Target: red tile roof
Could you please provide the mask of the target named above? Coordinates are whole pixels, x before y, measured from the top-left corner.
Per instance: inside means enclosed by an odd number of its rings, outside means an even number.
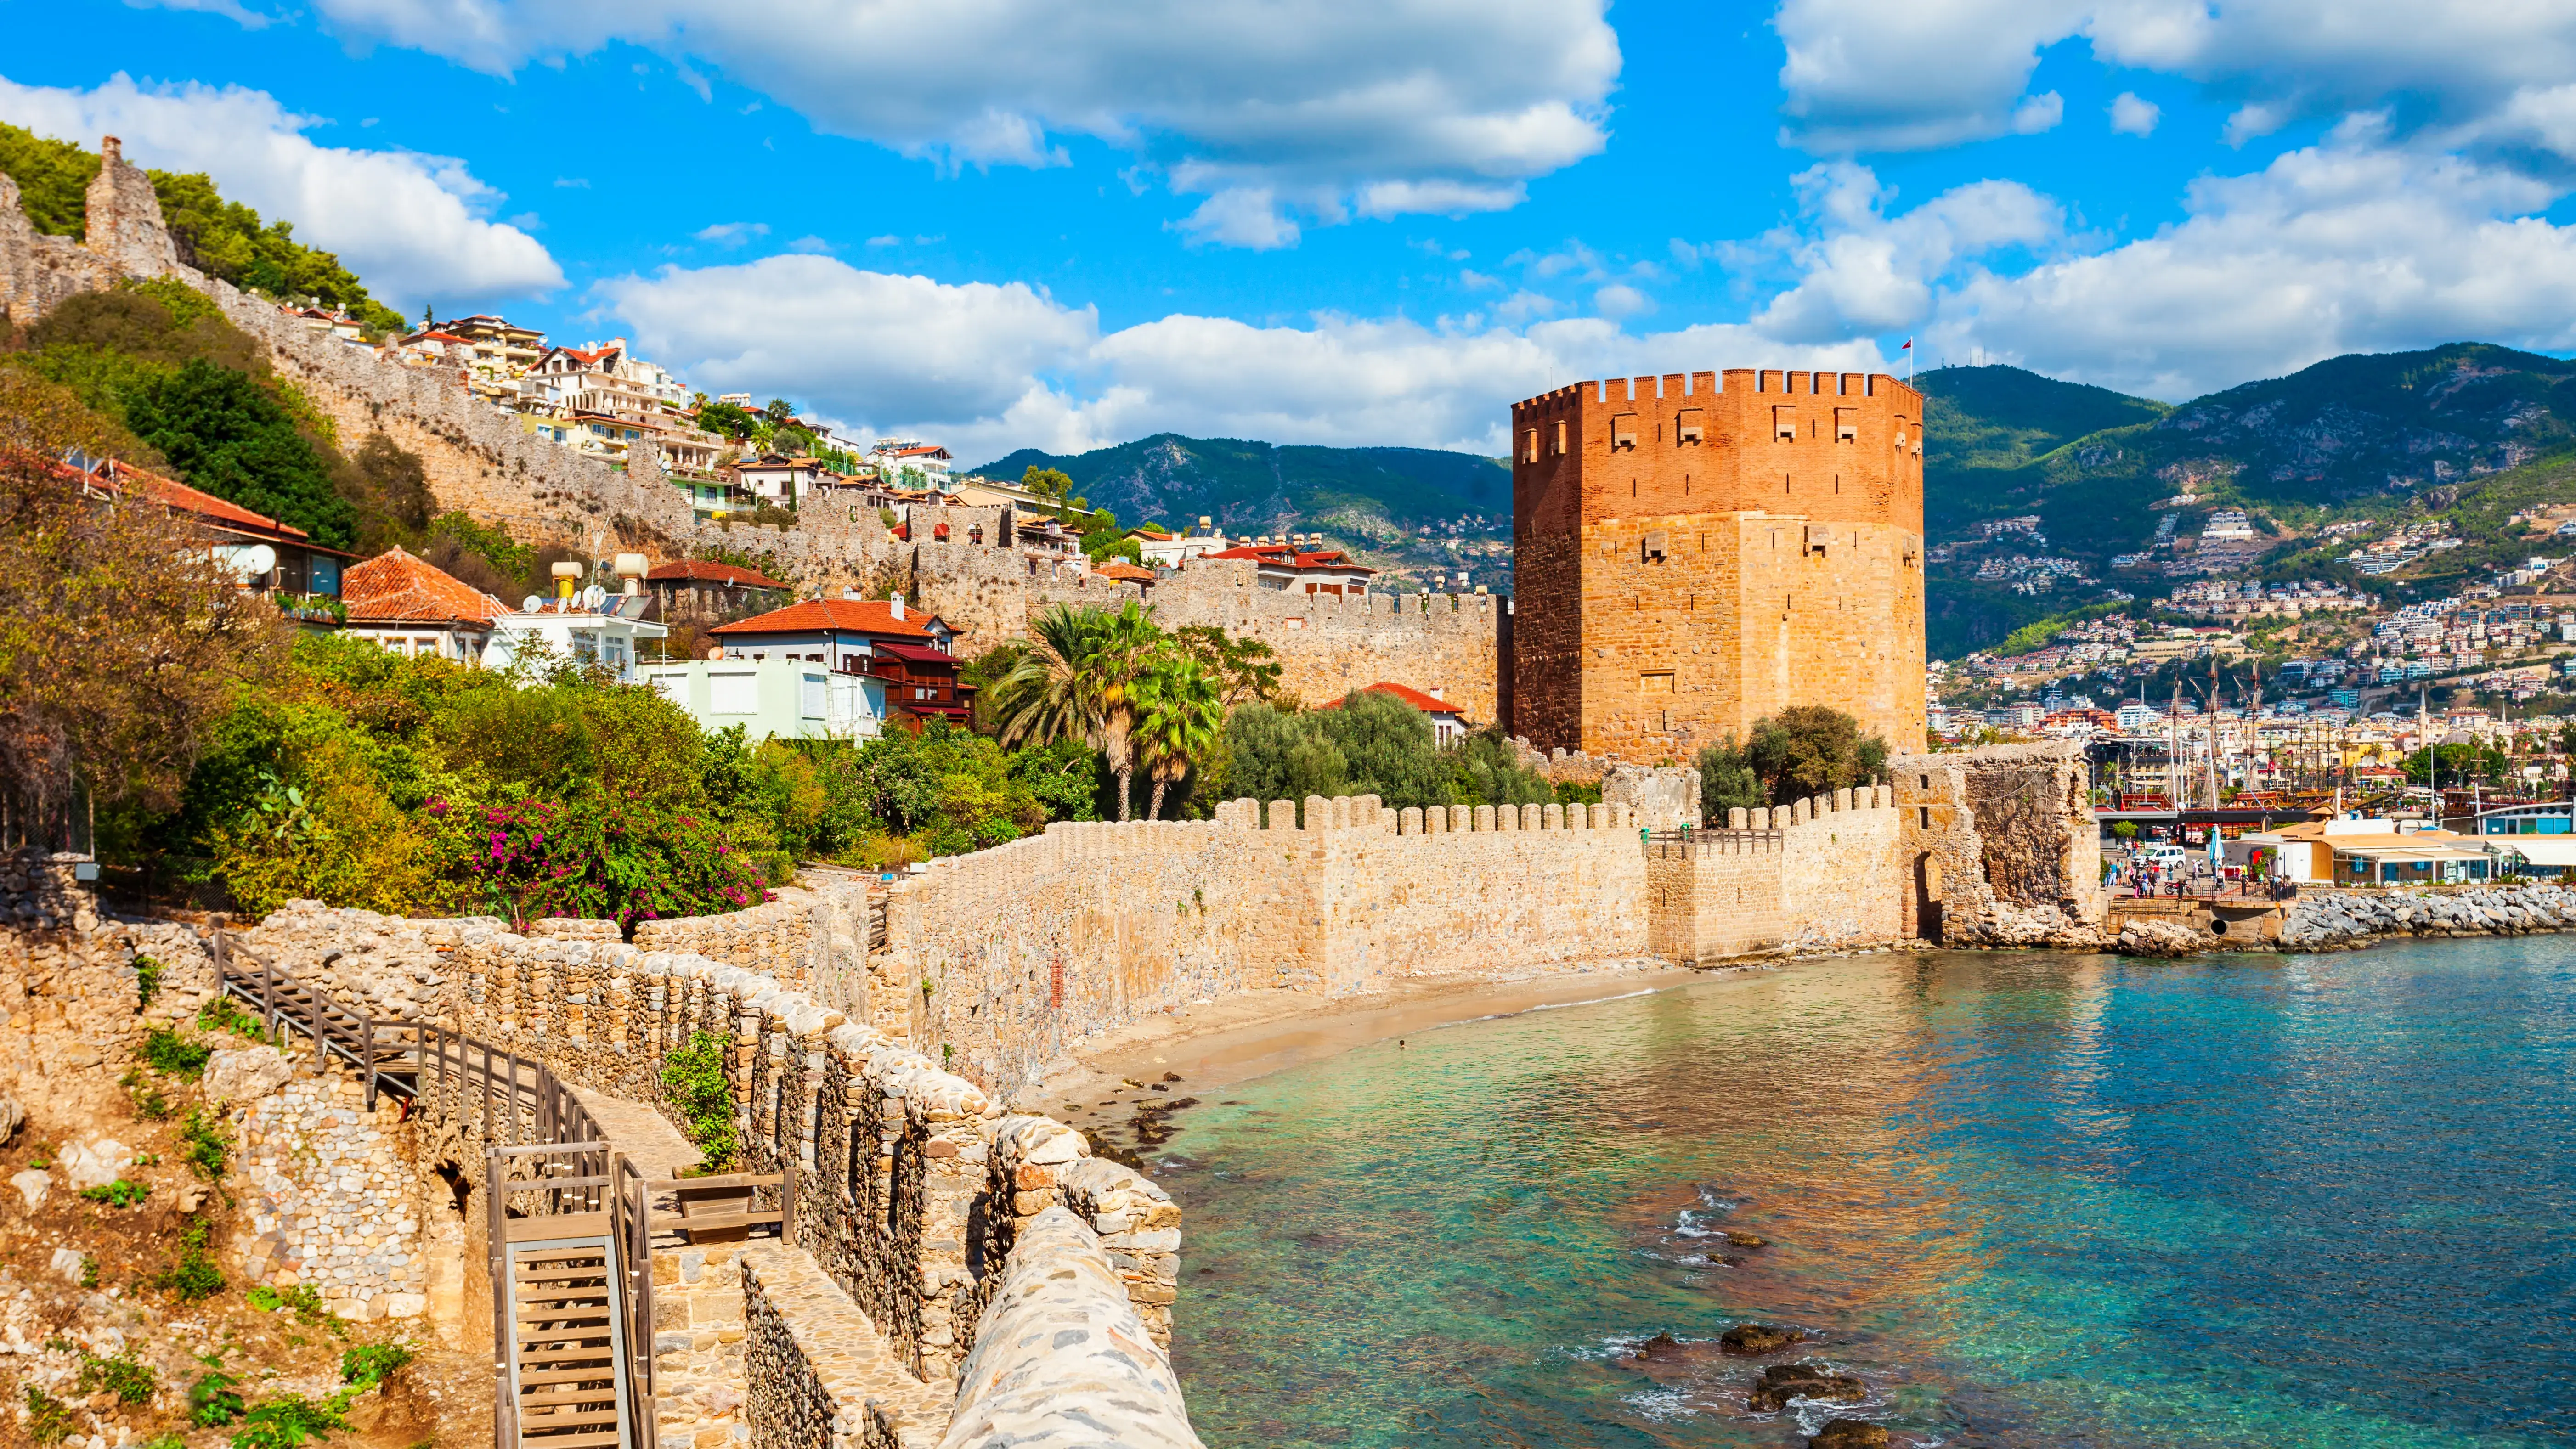
[[[1159,576],[1154,570],[1140,567],[1120,561],[1112,561],[1093,570],[1098,576],[1117,581],[1130,581],[1148,584],[1156,582]]]
[[[220,526],[264,532],[301,542],[309,536],[304,532],[183,483],[111,460],[109,480],[91,479],[111,487],[154,498],[168,506],[198,515]]]
[[[778,633],[836,631],[906,638],[931,638],[929,624],[936,617],[908,607],[904,618],[894,618],[889,601],[823,599],[805,601],[707,631],[716,635],[752,635]]]
[[[873,650],[884,655],[909,662],[955,665],[959,662],[954,656],[934,647],[902,644],[889,641],[878,641],[872,644]]]
[[[1389,682],[1380,682],[1366,686],[1358,692],[1374,692],[1388,694],[1400,699],[1426,714],[1448,714],[1464,719],[1464,713],[1458,706],[1409,687]],[[1347,699],[1340,699],[1316,707],[1320,709],[1338,709]]]
[[[1207,554],[1206,558],[1220,560],[1245,559],[1293,569],[1315,569],[1372,574],[1376,571],[1350,562],[1344,552],[1337,550],[1300,551],[1286,545],[1242,545]]]
[[[398,547],[344,570],[341,596],[351,622],[458,622],[487,627],[495,616],[508,611],[501,601],[466,584]]]
[[[646,576],[647,581],[682,581],[718,583],[768,589],[789,589],[791,585],[752,570],[707,560],[682,560],[655,565]]]

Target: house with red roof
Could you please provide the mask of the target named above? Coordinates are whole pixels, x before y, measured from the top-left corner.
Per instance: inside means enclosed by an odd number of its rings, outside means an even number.
[[[217,562],[249,589],[295,595],[339,596],[343,569],[357,555],[318,544],[305,532],[193,487],[110,458],[81,473],[83,486],[95,497],[147,499],[189,516],[209,538],[209,548]]]
[[[1467,720],[1457,707],[1447,704],[1437,689],[1428,693],[1392,682],[1378,682],[1353,693],[1381,693],[1400,699],[1425,714],[1431,720],[1437,745],[1447,746],[1462,739],[1471,731]],[[1350,697],[1320,705],[1319,709],[1329,710],[1341,707]]]
[[[888,712],[926,718],[964,719],[974,690],[958,681],[960,664],[951,651],[956,632],[937,616],[909,609],[899,595],[885,601],[847,598],[809,600],[709,630],[727,659],[783,657],[821,664],[834,671],[884,680]]]
[[[348,613],[344,632],[410,657],[434,657],[478,665],[498,618],[509,610],[502,602],[398,547],[346,570],[341,600]]]
[[[1208,561],[1249,561],[1255,565],[1256,581],[1263,588],[1310,595],[1353,596],[1366,595],[1375,570],[1353,563],[1344,552],[1290,543],[1255,542],[1203,554]]]

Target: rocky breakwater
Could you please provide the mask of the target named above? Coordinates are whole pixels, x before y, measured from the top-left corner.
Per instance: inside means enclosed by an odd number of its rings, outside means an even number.
[[[2288,913],[2278,945],[2281,950],[2311,952],[2358,948],[2386,936],[2514,935],[2576,928],[2576,891],[2557,885],[2508,885],[2441,892],[2355,891],[2304,892]]]

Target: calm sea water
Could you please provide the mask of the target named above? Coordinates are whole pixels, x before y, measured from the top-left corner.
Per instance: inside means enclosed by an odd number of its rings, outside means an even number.
[[[1177,1360],[1202,1435],[1217,1449],[1265,1445],[1689,1446],[1793,1444],[1825,1414],[1748,1415],[1742,1393],[1762,1362],[1723,1357],[1712,1340],[1739,1320],[1793,1323],[1823,1335],[1806,1353],[1862,1376],[1898,1442],[1968,1446],[2506,1446],[2576,1441],[2575,937],[2392,946],[2328,957],[2159,963],[2030,954],[1863,958],[1444,1029],[1247,1083],[1178,1116],[1161,1175],[1188,1210]],[[1639,1365],[1630,1348],[1658,1332],[1684,1341],[1680,1354]],[[1727,1228],[1769,1240],[1758,1250],[1728,1245]]]

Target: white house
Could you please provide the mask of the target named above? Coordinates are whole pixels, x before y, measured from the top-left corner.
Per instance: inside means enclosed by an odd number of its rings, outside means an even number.
[[[541,640],[556,656],[580,664],[601,666],[620,682],[634,683],[641,643],[667,637],[667,627],[640,617],[651,596],[642,594],[609,596],[594,587],[569,600],[545,600],[532,597],[519,610],[503,613],[492,620],[492,635],[482,654],[485,668],[507,668],[527,640]]]
[[[1224,551],[1231,546],[1222,531],[1214,529],[1211,516],[1200,516],[1195,531],[1167,534],[1155,529],[1141,527],[1129,530],[1130,536],[1136,537],[1144,564],[1160,568],[1177,568],[1189,560]]]

